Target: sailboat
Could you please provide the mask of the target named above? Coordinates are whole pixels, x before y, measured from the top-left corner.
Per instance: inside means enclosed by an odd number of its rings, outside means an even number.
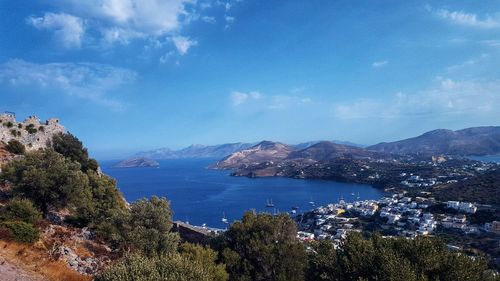
[[[357,197],[355,198],[360,199],[360,196],[358,191],[357,196]]]
[[[312,199],[312,197],[310,197],[309,205],[310,204],[312,206],[316,205],[315,204],[315,203]]]
[[[227,224],[228,223],[228,219],[226,217],[224,212],[223,211],[223,216],[221,220],[223,222],[221,223]]]
[[[274,206],[272,199],[270,201],[268,198],[266,205],[266,207],[273,208],[271,207],[275,207]]]

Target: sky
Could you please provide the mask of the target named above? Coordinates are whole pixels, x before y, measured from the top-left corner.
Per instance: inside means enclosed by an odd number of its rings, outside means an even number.
[[[294,0],[280,1],[258,0],[55,0],[24,1],[0,0],[0,111],[14,111],[20,120],[33,114],[44,120],[55,116],[99,158],[111,158],[138,151],[161,147],[179,148],[192,144],[212,144],[269,140],[293,143],[316,140],[341,140],[369,144],[411,137],[436,128],[459,129],[473,126],[500,125],[500,1],[410,1]]]

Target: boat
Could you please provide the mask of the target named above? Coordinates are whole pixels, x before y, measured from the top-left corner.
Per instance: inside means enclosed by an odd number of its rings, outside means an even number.
[[[353,192],[349,194],[352,196],[355,196],[355,193]]]
[[[360,196],[358,191],[357,196],[357,197],[355,198],[360,199]]]
[[[292,210],[298,210],[299,208],[299,206],[294,206],[293,205]]]
[[[309,202],[310,205],[313,206],[315,205],[315,203],[312,199],[312,196],[311,199]]]
[[[266,208],[267,207],[271,208],[275,206],[272,201],[272,199],[270,200],[268,199],[266,204]]]
[[[224,212],[223,211],[223,216],[221,220],[223,222],[221,223],[227,224],[228,223],[228,219],[226,217]]]
[[[291,209],[291,214],[296,214],[297,212],[294,208],[292,211]]]

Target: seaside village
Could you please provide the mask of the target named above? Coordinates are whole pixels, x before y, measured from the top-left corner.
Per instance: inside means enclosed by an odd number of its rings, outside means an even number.
[[[303,241],[327,239],[332,240],[338,243],[350,232],[354,231],[359,232],[366,230],[378,231],[386,236],[399,236],[411,238],[421,235],[431,235],[437,232],[451,232],[470,235],[487,234],[500,235],[500,221],[494,221],[479,225],[474,225],[469,222],[467,215],[475,214],[478,208],[475,204],[468,202],[451,201],[445,202],[436,202],[433,198],[415,197],[410,197],[404,192],[377,200],[356,201],[351,203],[346,202],[342,199],[337,203],[319,207],[296,217],[299,227],[298,238]]]

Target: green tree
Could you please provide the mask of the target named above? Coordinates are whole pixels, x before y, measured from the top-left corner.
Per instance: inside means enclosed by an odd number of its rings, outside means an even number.
[[[20,155],[24,154],[26,150],[24,145],[20,142],[16,140],[10,140],[7,145],[6,148],[6,150],[12,153]]]
[[[339,280],[340,272],[340,268],[337,259],[337,252],[332,241],[321,240],[319,241],[315,241],[310,244],[310,249],[308,252],[308,266],[306,276],[306,281],[330,281]]]
[[[89,158],[88,152],[80,140],[71,134],[67,133],[60,133],[53,136],[51,145],[54,150],[59,153],[73,161],[80,163],[82,170],[86,172],[86,171],[91,170],[98,171],[98,164],[96,160]]]
[[[14,195],[30,199],[45,215],[51,208],[77,207],[91,201],[91,192],[88,177],[82,172],[78,163],[73,162],[57,153],[52,150],[46,150],[27,153],[23,159],[11,161],[3,167],[3,171],[0,178],[11,183]]]
[[[14,221],[23,221],[32,224],[36,224],[40,220],[42,216],[41,212],[37,209],[31,201],[27,199],[15,198],[8,202],[2,210],[0,216],[3,220]]]
[[[251,212],[245,213],[241,222],[235,222],[225,234],[225,248],[222,253],[224,261],[230,274],[231,280],[266,280],[285,281],[303,280],[306,263],[306,255],[304,247],[296,238],[297,231],[295,222],[287,215],[283,214],[276,216],[268,214],[255,214]]]
[[[131,205],[130,212],[130,219],[128,223],[130,231],[125,234],[127,243],[130,248],[138,250],[148,255],[168,253],[176,250],[178,239],[177,235],[170,232],[172,224],[170,205],[169,201],[164,198],[160,198],[153,196],[150,200],[142,199],[135,202]]]

